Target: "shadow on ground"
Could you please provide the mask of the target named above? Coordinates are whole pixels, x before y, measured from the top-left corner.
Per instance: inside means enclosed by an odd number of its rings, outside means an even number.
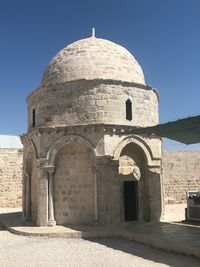
[[[31,222],[22,220],[22,212],[12,212],[8,213],[4,213],[0,214],[0,230],[4,230],[2,226],[7,221],[6,229],[7,226],[22,227],[18,230],[19,234],[31,236],[42,236],[72,238],[70,237],[82,238],[86,240],[100,244],[109,248],[140,257],[145,259],[164,264],[177,267],[187,266],[193,267],[200,266],[200,260],[191,256],[185,256],[177,253],[156,249],[149,246],[159,247],[164,249],[196,256],[199,257],[200,240],[198,238],[200,232],[200,228],[193,228],[177,224],[162,223],[154,224],[150,223],[138,224],[117,227],[112,225],[101,227],[97,225],[95,226],[66,226],[44,227],[38,227]],[[135,240],[143,244],[140,244],[128,240]],[[190,264],[188,265],[187,262],[194,262],[194,264]],[[147,245],[142,245],[146,243]]]
[[[5,230],[5,228],[1,222],[0,223],[0,231]]]
[[[188,260],[190,265],[190,267],[199,267],[200,265],[200,261],[198,258],[191,256],[186,256],[184,255],[166,251],[160,249],[156,249],[150,246],[137,243],[134,242],[116,238],[89,238],[88,241],[98,243],[109,248],[133,255],[138,257],[158,263],[166,264],[166,265],[170,266],[179,267],[188,266]]]
[[[22,216],[22,212],[12,212],[8,213],[0,213],[0,230],[5,229],[4,224],[4,222],[11,220],[13,221],[16,226],[24,226],[24,222],[21,220]],[[31,226],[33,224],[30,222],[26,222],[28,223],[26,224]]]

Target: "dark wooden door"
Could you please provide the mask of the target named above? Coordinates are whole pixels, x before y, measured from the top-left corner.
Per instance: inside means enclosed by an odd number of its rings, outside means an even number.
[[[136,181],[125,181],[124,184],[124,203],[125,221],[131,221],[138,220],[138,182]]]

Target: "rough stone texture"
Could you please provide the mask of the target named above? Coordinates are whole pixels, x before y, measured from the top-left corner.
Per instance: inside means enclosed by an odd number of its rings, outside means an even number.
[[[200,190],[200,152],[187,151],[183,152],[164,152],[163,161],[163,181],[165,196],[165,203],[185,203],[186,201],[185,194],[187,190]],[[0,207],[21,207],[22,189],[22,150],[14,149],[0,149],[0,188],[1,192],[0,199]],[[128,158],[122,160],[122,156],[120,159],[121,165],[121,172],[126,172],[123,174],[130,174],[130,168],[133,172],[133,166],[135,163],[132,158],[128,157]],[[32,181],[33,185],[32,190],[32,215],[34,220],[36,220],[37,202],[37,182]],[[33,176],[37,175],[36,174],[36,170],[34,166],[33,171]],[[127,160],[130,164],[127,167]]]
[[[22,204],[22,171],[23,151],[20,149],[0,149],[0,207],[20,207]]]
[[[119,171],[119,159],[125,147],[129,151],[129,146],[133,145],[134,151],[123,155],[128,156],[135,161],[138,155],[143,161],[138,164],[142,175],[138,183],[138,196],[135,192],[136,198],[135,203],[139,201],[137,221],[159,220],[162,215],[162,191],[160,179],[161,157],[161,141],[159,137],[145,136],[137,136],[132,133],[133,127],[150,126],[158,124],[158,95],[155,89],[145,85],[143,73],[139,65],[128,51],[120,46],[106,40],[94,38],[88,38],[69,45],[54,57],[45,72],[43,81],[40,87],[28,97],[28,133],[21,138],[24,145],[24,169],[30,172],[31,186],[39,184],[39,191],[33,189],[37,198],[31,197],[31,204],[26,197],[27,210],[33,206],[38,207],[37,214],[37,225],[51,225],[56,221],[60,224],[70,223],[75,224],[94,222],[101,224],[117,224],[128,220],[124,215],[124,193],[123,189],[125,180],[131,181],[135,179],[136,167],[127,175]],[[127,118],[128,110],[126,104],[127,100],[132,101],[132,121]],[[34,153],[37,164],[37,176],[33,171],[34,164],[28,158]],[[49,188],[41,187],[41,182],[45,178],[49,183]],[[131,171],[132,161],[129,161],[127,168]],[[46,198],[48,198],[48,210],[46,206]],[[35,113],[35,126],[32,121]],[[90,162],[85,156],[90,155]],[[156,195],[152,189],[156,187]]]
[[[83,145],[75,144],[70,144],[63,147],[58,153],[55,164],[56,170],[54,177],[55,199],[55,219],[58,224],[77,224],[94,223],[95,219],[95,184],[93,171],[92,171],[90,155]]]
[[[114,43],[110,41],[98,38],[89,38],[85,39],[79,40],[69,45],[58,53],[51,61],[46,70],[44,74],[42,85],[48,86],[52,84],[54,85],[57,83],[64,83],[69,81],[78,80],[111,79],[121,81],[125,81],[138,83],[145,84],[144,77],[142,70],[140,66],[130,52],[121,46]]]
[[[162,212],[161,206],[162,200],[162,195],[160,189],[160,175],[154,172],[154,164],[159,170],[160,162],[160,147],[161,143],[159,139],[134,136],[128,134],[129,128],[101,125],[82,125],[74,127],[58,127],[38,128],[23,137],[24,149],[24,153],[28,158],[28,153],[32,153],[33,147],[28,146],[29,139],[28,136],[32,136],[35,144],[35,154],[40,156],[41,169],[47,166],[54,166],[55,170],[54,179],[54,192],[55,218],[59,224],[65,224],[78,222],[86,223],[81,206],[80,202],[86,201],[88,208],[92,205],[94,208],[95,200],[96,199],[91,191],[81,194],[76,185],[81,185],[84,193],[84,186],[87,190],[87,182],[91,172],[90,166],[92,167],[97,181],[96,195],[97,199],[97,221],[101,224],[119,223],[124,222],[123,191],[123,184],[125,180],[134,180],[134,176],[132,172],[128,176],[120,174],[119,163],[119,159],[122,151],[125,147],[129,150],[128,146],[133,143],[133,151],[125,154],[135,161],[140,159],[139,168],[141,168],[142,177],[139,182],[139,213],[138,220],[142,221],[155,220],[159,220]],[[70,146],[75,143],[78,148],[81,144],[90,155],[90,164],[86,161],[82,165],[83,160],[81,151],[75,150],[72,155]],[[25,158],[24,167],[32,170],[31,162]],[[157,188],[155,193],[151,194],[151,199],[148,199],[151,189]],[[94,218],[94,213],[89,212],[88,218]],[[94,188],[90,179],[90,189]],[[32,174],[31,179],[38,179]],[[78,207],[76,201],[76,197],[79,202]],[[42,194],[49,195],[47,191]],[[69,202],[73,202],[72,206]],[[40,199],[38,194],[37,199]],[[153,201],[154,197],[157,200]],[[149,152],[151,148],[151,155]]]
[[[164,152],[163,157],[163,176],[165,196],[165,203],[182,203],[186,202],[186,191],[200,190],[200,151],[185,151],[183,152]]]
[[[31,129],[32,123],[32,111],[35,109],[37,127],[52,126],[69,126],[87,124],[97,124],[101,123],[110,124],[116,124],[136,126],[151,126],[158,123],[158,95],[151,87],[141,86],[131,83],[123,83],[109,80],[105,81],[101,80],[87,81],[83,80],[81,81],[76,81],[63,84],[57,84],[53,86],[45,87],[41,87],[28,97],[29,130]],[[130,121],[126,119],[126,102],[128,99],[132,101],[132,109],[133,119]]]
[[[36,221],[37,219],[37,212],[38,208],[37,203],[38,205],[38,198],[37,200],[38,194],[38,177],[37,173],[36,164],[35,160],[32,159],[32,166],[31,173],[31,177],[34,177],[34,179],[31,179],[31,195],[30,193],[31,197],[31,213],[33,221]]]
[[[200,152],[184,151],[186,152],[164,152],[163,161],[163,180],[165,196],[165,203],[182,203],[186,202],[185,194],[187,190],[200,190]],[[22,150],[14,149],[0,149],[0,187],[1,191],[0,200],[0,207],[16,207],[21,206],[22,190],[21,184],[22,182]],[[37,182],[32,181],[33,185],[32,192],[32,215],[34,220],[36,220],[37,202]],[[130,167],[133,171],[133,165],[135,164],[132,158],[127,159],[130,163],[130,166],[124,166],[125,162],[123,159],[122,163],[122,171],[130,173]],[[33,170],[36,176],[36,171],[34,166]]]

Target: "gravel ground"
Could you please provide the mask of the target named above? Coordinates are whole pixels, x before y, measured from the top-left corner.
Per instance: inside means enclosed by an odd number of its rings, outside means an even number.
[[[0,233],[0,267],[26,267],[33,266],[42,267],[46,266],[53,267],[57,266],[74,267],[118,267],[157,266],[195,267],[200,266],[200,260],[196,258],[166,252],[136,243],[119,239],[111,238],[93,239],[89,240],[77,239],[51,238],[52,239],[37,237],[26,237],[14,235],[1,228]]]

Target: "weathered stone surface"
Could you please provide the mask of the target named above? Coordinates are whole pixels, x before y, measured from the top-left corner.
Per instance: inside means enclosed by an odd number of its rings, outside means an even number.
[[[144,76],[142,70],[140,66],[130,52],[123,47],[110,41],[104,39],[96,38],[89,38],[85,39],[79,40],[69,45],[59,52],[51,61],[46,70],[44,74],[42,85],[48,86],[50,85],[54,85],[57,83],[63,83],[75,80],[80,80],[109,79],[139,83],[144,84]]]
[[[185,192],[189,190],[200,190],[200,152],[184,151],[186,152],[164,152],[163,161],[163,181],[165,196],[165,203],[182,203],[186,202]],[[12,149],[0,149],[0,187],[1,191],[0,200],[0,207],[21,207],[22,189],[22,150]],[[37,200],[37,184],[32,180],[32,205],[33,219],[36,220]],[[124,171],[130,172],[133,168],[132,159],[129,158],[130,164]],[[123,167],[124,162],[122,160],[122,165]],[[35,166],[33,170],[35,173]]]
[[[66,125],[70,126],[78,125],[97,124],[101,123],[108,124],[116,124],[135,126],[151,126],[158,123],[158,97],[153,88],[144,86],[139,87],[132,83],[125,83],[108,80],[107,81],[99,80],[95,80],[89,81],[84,80],[80,81],[69,82],[64,84],[57,84],[53,86],[45,87],[41,87],[34,93],[28,97],[29,109],[29,130],[32,126],[32,110],[35,109],[36,115],[36,126],[40,127],[49,126],[57,126]],[[133,119],[130,121],[126,119],[126,102],[128,99],[132,101],[132,113]]]
[[[20,149],[0,149],[0,207],[21,207],[22,203],[22,171],[23,151]]]
[[[134,203],[134,220],[142,221],[159,220],[162,212],[161,176],[159,170],[161,166],[161,141],[159,137],[145,136],[136,136],[131,133],[132,127],[151,126],[158,123],[158,95],[155,89],[145,85],[143,73],[139,65],[128,51],[120,46],[105,40],[94,38],[88,38],[69,45],[54,57],[45,72],[43,81],[40,87],[28,97],[28,133],[21,138],[24,145],[24,169],[31,169],[31,199],[30,208],[32,218],[37,217],[37,225],[48,225],[53,221],[59,224],[81,224],[85,223],[114,224],[130,220],[125,214],[125,206],[124,187],[130,182],[134,191],[135,198]],[[45,178],[50,188],[41,187],[42,170],[52,169],[56,172]],[[128,152],[122,155],[129,158],[125,165],[126,170],[121,167],[119,161],[122,151]],[[42,201],[41,194],[48,199],[48,216],[42,218],[46,205],[46,200]],[[34,163],[29,158],[31,153],[35,155],[33,160],[40,163],[35,173]],[[136,160],[138,155],[140,159],[133,169],[132,162]],[[152,188],[156,188],[157,192],[156,197],[152,192]],[[154,173],[151,169],[156,167],[158,171]],[[51,186],[54,179],[53,191]],[[35,113],[35,120],[32,119]],[[52,215],[54,212],[55,220]]]
[[[91,163],[90,155],[83,145],[75,144],[70,144],[63,147],[58,153],[56,157],[56,161],[55,165],[56,171],[54,177],[54,191],[55,195],[54,199],[55,207],[55,216],[57,224],[76,224],[95,223],[95,179],[92,168]]]
[[[163,159],[163,176],[165,196],[165,203],[182,203],[186,202],[186,191],[199,191],[200,189],[200,151],[185,151],[183,152],[164,152]]]

